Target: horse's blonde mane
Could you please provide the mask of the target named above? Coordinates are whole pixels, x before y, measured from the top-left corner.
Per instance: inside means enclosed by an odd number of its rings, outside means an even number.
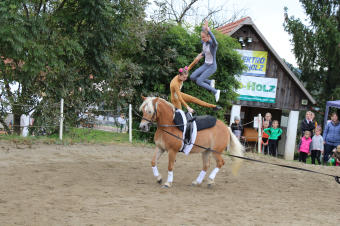
[[[158,97],[147,97],[142,104],[139,109],[139,111],[143,111],[143,108],[146,112],[147,111],[151,112],[152,115],[154,113],[153,100],[157,98]],[[163,101],[171,107],[174,112],[175,110],[175,109],[174,105],[165,100],[166,99],[160,98],[158,96],[159,100]]]

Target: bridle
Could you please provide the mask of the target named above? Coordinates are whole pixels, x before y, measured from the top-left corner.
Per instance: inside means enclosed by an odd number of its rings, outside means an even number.
[[[158,102],[154,103],[153,102],[154,111],[153,116],[152,114],[151,120],[144,117],[142,117],[142,119],[152,124],[154,124],[156,122],[157,116],[157,104]]]

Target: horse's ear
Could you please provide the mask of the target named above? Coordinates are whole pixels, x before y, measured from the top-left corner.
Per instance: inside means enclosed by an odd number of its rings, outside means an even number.
[[[146,98],[146,96],[145,98],[142,94],[141,97],[143,100],[143,102]]]

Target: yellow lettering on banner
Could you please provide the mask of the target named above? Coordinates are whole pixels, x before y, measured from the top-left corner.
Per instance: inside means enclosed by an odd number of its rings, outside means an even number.
[[[257,59],[255,60],[254,60],[251,66],[251,70],[266,72],[267,54],[267,52],[261,51],[253,51],[253,58]]]

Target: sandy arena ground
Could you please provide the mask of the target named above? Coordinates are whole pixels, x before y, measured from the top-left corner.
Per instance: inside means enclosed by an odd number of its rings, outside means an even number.
[[[179,153],[174,172],[174,186],[170,189],[163,189],[155,182],[150,165],[153,149],[144,147],[136,147],[125,145],[72,145],[68,146],[40,144],[28,145],[17,145],[4,141],[0,141],[0,225],[147,225],[340,225],[340,184],[335,183],[334,178],[252,162],[244,162],[238,177],[231,176],[230,158],[225,156],[226,164],[216,177],[216,184],[212,189],[208,189],[205,182],[200,188],[190,186],[192,180],[196,178],[201,168],[201,155],[186,156]],[[305,165],[253,154],[248,156],[268,161],[292,165],[340,176],[340,167],[328,167]],[[164,179],[167,174],[167,156],[163,155],[159,167]],[[215,163],[211,161],[211,170]]]

